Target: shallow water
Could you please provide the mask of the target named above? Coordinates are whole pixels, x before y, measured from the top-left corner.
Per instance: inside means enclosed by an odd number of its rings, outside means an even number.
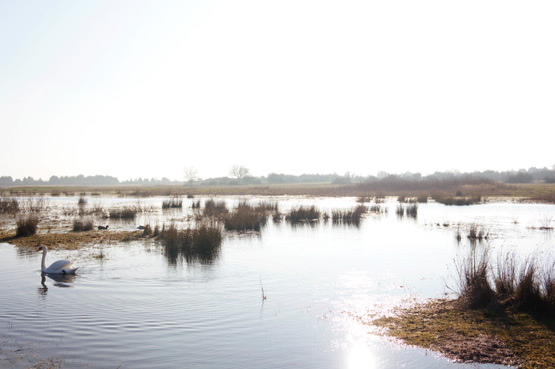
[[[490,233],[488,244],[494,250],[514,250],[523,255],[534,253],[550,254],[555,244],[552,233],[530,228],[555,213],[555,205],[497,203],[464,207],[448,207],[437,204],[420,205],[417,219],[398,218],[395,213],[396,202],[388,202],[389,214],[367,216],[359,227],[334,225],[330,222],[294,227],[287,223],[268,224],[259,235],[232,234],[225,237],[219,257],[210,264],[169,263],[155,242],[102,245],[77,251],[49,252],[47,262],[63,258],[76,259],[81,269],[75,278],[66,280],[41,279],[39,254],[24,254],[9,244],[0,244],[0,335],[8,347],[28,347],[37,358],[54,357],[62,361],[62,367],[113,368],[191,367],[198,368],[240,367],[245,368],[465,368],[469,367],[492,368],[501,366],[456,364],[428,351],[403,346],[376,335],[373,329],[362,322],[368,314],[382,314],[409,300],[441,297],[450,292],[446,285],[454,286],[454,260],[469,249],[468,240],[457,243],[454,236],[456,227],[463,229],[476,222]],[[278,198],[281,212],[298,204],[316,204],[320,209],[349,208],[356,205],[353,198],[332,199]],[[143,222],[162,222],[168,218],[185,221],[191,210],[146,214],[133,223],[110,223],[112,229],[130,229]],[[0,355],[0,367],[26,367],[25,362],[10,360]],[[54,209],[67,199],[50,199]],[[104,198],[97,201],[116,202],[123,200]],[[160,199],[143,200],[155,205]],[[102,247],[103,259],[95,258]],[[228,198],[229,203],[238,202],[239,198]]]

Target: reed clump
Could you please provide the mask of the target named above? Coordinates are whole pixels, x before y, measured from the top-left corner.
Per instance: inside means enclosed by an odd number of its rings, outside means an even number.
[[[20,205],[18,200],[14,198],[0,198],[0,214],[17,214],[20,210]]]
[[[471,224],[469,228],[467,238],[472,241],[478,241],[487,240],[489,237],[489,233],[488,233],[482,228],[475,224]]]
[[[353,209],[349,210],[336,210],[332,211],[332,215],[331,217],[333,223],[359,224],[362,219],[363,215],[368,212],[368,208],[364,205],[359,205]]]
[[[466,206],[476,204],[483,202],[481,196],[469,197],[461,197],[457,196],[453,197],[445,197],[440,195],[436,195],[433,199],[437,202],[449,206]]]
[[[208,199],[210,200],[205,201],[203,212],[204,217],[213,217],[217,218],[222,217],[228,213],[228,210],[225,201],[216,201],[212,199]]]
[[[401,218],[404,217],[405,213],[405,206],[404,208],[403,204],[399,203],[396,208],[396,212],[397,216]]]
[[[260,231],[262,227],[266,225],[269,213],[277,210],[277,206],[268,206],[265,204],[251,205],[245,202],[241,202],[235,210],[225,216],[224,221],[224,227],[226,230],[247,231]]]
[[[93,223],[92,219],[75,219],[73,222],[73,232],[89,231],[93,229]]]
[[[539,314],[553,318],[555,314],[555,264],[542,266],[537,258],[529,257],[521,261],[512,253],[499,254],[495,269],[492,267],[488,248],[479,249],[472,246],[471,251],[457,268],[459,283],[459,295],[465,306],[472,309],[510,310],[508,311]]]
[[[163,200],[162,205],[162,209],[181,208],[182,208],[183,204],[183,200],[181,198],[175,197],[174,198],[166,200]]]
[[[416,203],[411,203],[406,206],[406,215],[409,217],[416,218],[418,213],[418,204]]]
[[[286,216],[286,220],[292,223],[310,222],[314,222],[319,220],[321,216],[321,213],[314,205],[310,207],[306,206],[300,206],[296,208],[290,210],[290,211]]]
[[[222,241],[222,232],[220,228],[213,225],[202,224],[195,227],[179,230],[174,223],[168,227],[164,227],[159,237],[164,247],[166,257],[172,262],[176,262],[179,257],[184,257],[187,262],[198,260],[202,262],[210,262],[218,255]]]
[[[38,216],[32,214],[25,217],[19,218],[16,223],[16,237],[26,237],[31,236],[36,234],[38,226],[39,220]]]
[[[117,208],[112,208],[108,210],[108,213],[106,217],[112,219],[131,220],[135,219],[136,216],[139,211],[136,207],[124,206],[125,207]]]

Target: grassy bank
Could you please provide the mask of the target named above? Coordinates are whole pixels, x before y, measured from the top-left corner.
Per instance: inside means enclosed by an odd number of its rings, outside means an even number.
[[[387,328],[390,334],[410,344],[438,351],[456,360],[465,362],[496,363],[510,365],[519,365],[523,368],[555,368],[555,263],[544,257],[540,258],[528,257],[520,260],[515,253],[502,253],[497,256],[497,262],[493,264],[487,247],[479,247],[473,246],[463,260],[456,262],[458,282],[458,298],[454,300],[433,300],[422,305],[400,310],[396,316],[376,319],[373,323],[379,326]]]
[[[434,300],[422,305],[400,310],[392,317],[385,317],[374,320],[373,324],[386,329],[388,334],[400,339],[406,343],[439,352],[452,359],[461,362],[469,362],[492,363],[508,365],[519,365],[523,368],[555,368],[555,319],[543,318],[529,314],[506,311],[494,311],[483,309],[468,309],[464,303],[459,300]]]
[[[532,201],[555,203],[555,184],[549,183],[519,184],[485,183],[467,183],[460,181],[430,183],[408,182],[391,183],[387,182],[337,185],[328,183],[252,185],[244,186],[147,186],[111,186],[101,187],[67,186],[63,187],[39,186],[0,188],[0,196],[24,196],[46,194],[56,194],[60,196],[100,195],[112,195],[126,197],[173,196],[246,195],[269,196],[296,196],[300,195],[309,196],[337,196],[376,197],[390,196],[448,198],[459,196],[466,198],[511,197],[528,199]]]
[[[30,248],[34,248],[40,245],[45,246],[51,249],[64,249],[68,250],[77,249],[94,244],[103,244],[111,242],[119,242],[128,241],[141,238],[141,231],[135,231],[129,232],[123,231],[119,232],[91,231],[83,232],[53,233],[41,233],[26,237],[16,237],[15,232],[0,232],[0,243],[9,243],[19,247]]]

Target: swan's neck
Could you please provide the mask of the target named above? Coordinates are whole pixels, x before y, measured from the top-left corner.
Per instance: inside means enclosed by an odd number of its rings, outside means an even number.
[[[43,252],[41,264],[41,270],[45,271],[44,270],[46,269],[45,262],[47,251],[48,250],[44,249]]]

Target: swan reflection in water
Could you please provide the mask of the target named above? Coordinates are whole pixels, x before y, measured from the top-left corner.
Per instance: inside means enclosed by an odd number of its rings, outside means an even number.
[[[41,283],[42,287],[39,287],[38,290],[41,295],[46,295],[47,291],[48,291],[48,287],[46,283],[46,277],[47,277],[55,282],[52,286],[64,288],[69,288],[74,287],[70,284],[72,284],[77,276],[74,274],[51,274],[41,273]]]

